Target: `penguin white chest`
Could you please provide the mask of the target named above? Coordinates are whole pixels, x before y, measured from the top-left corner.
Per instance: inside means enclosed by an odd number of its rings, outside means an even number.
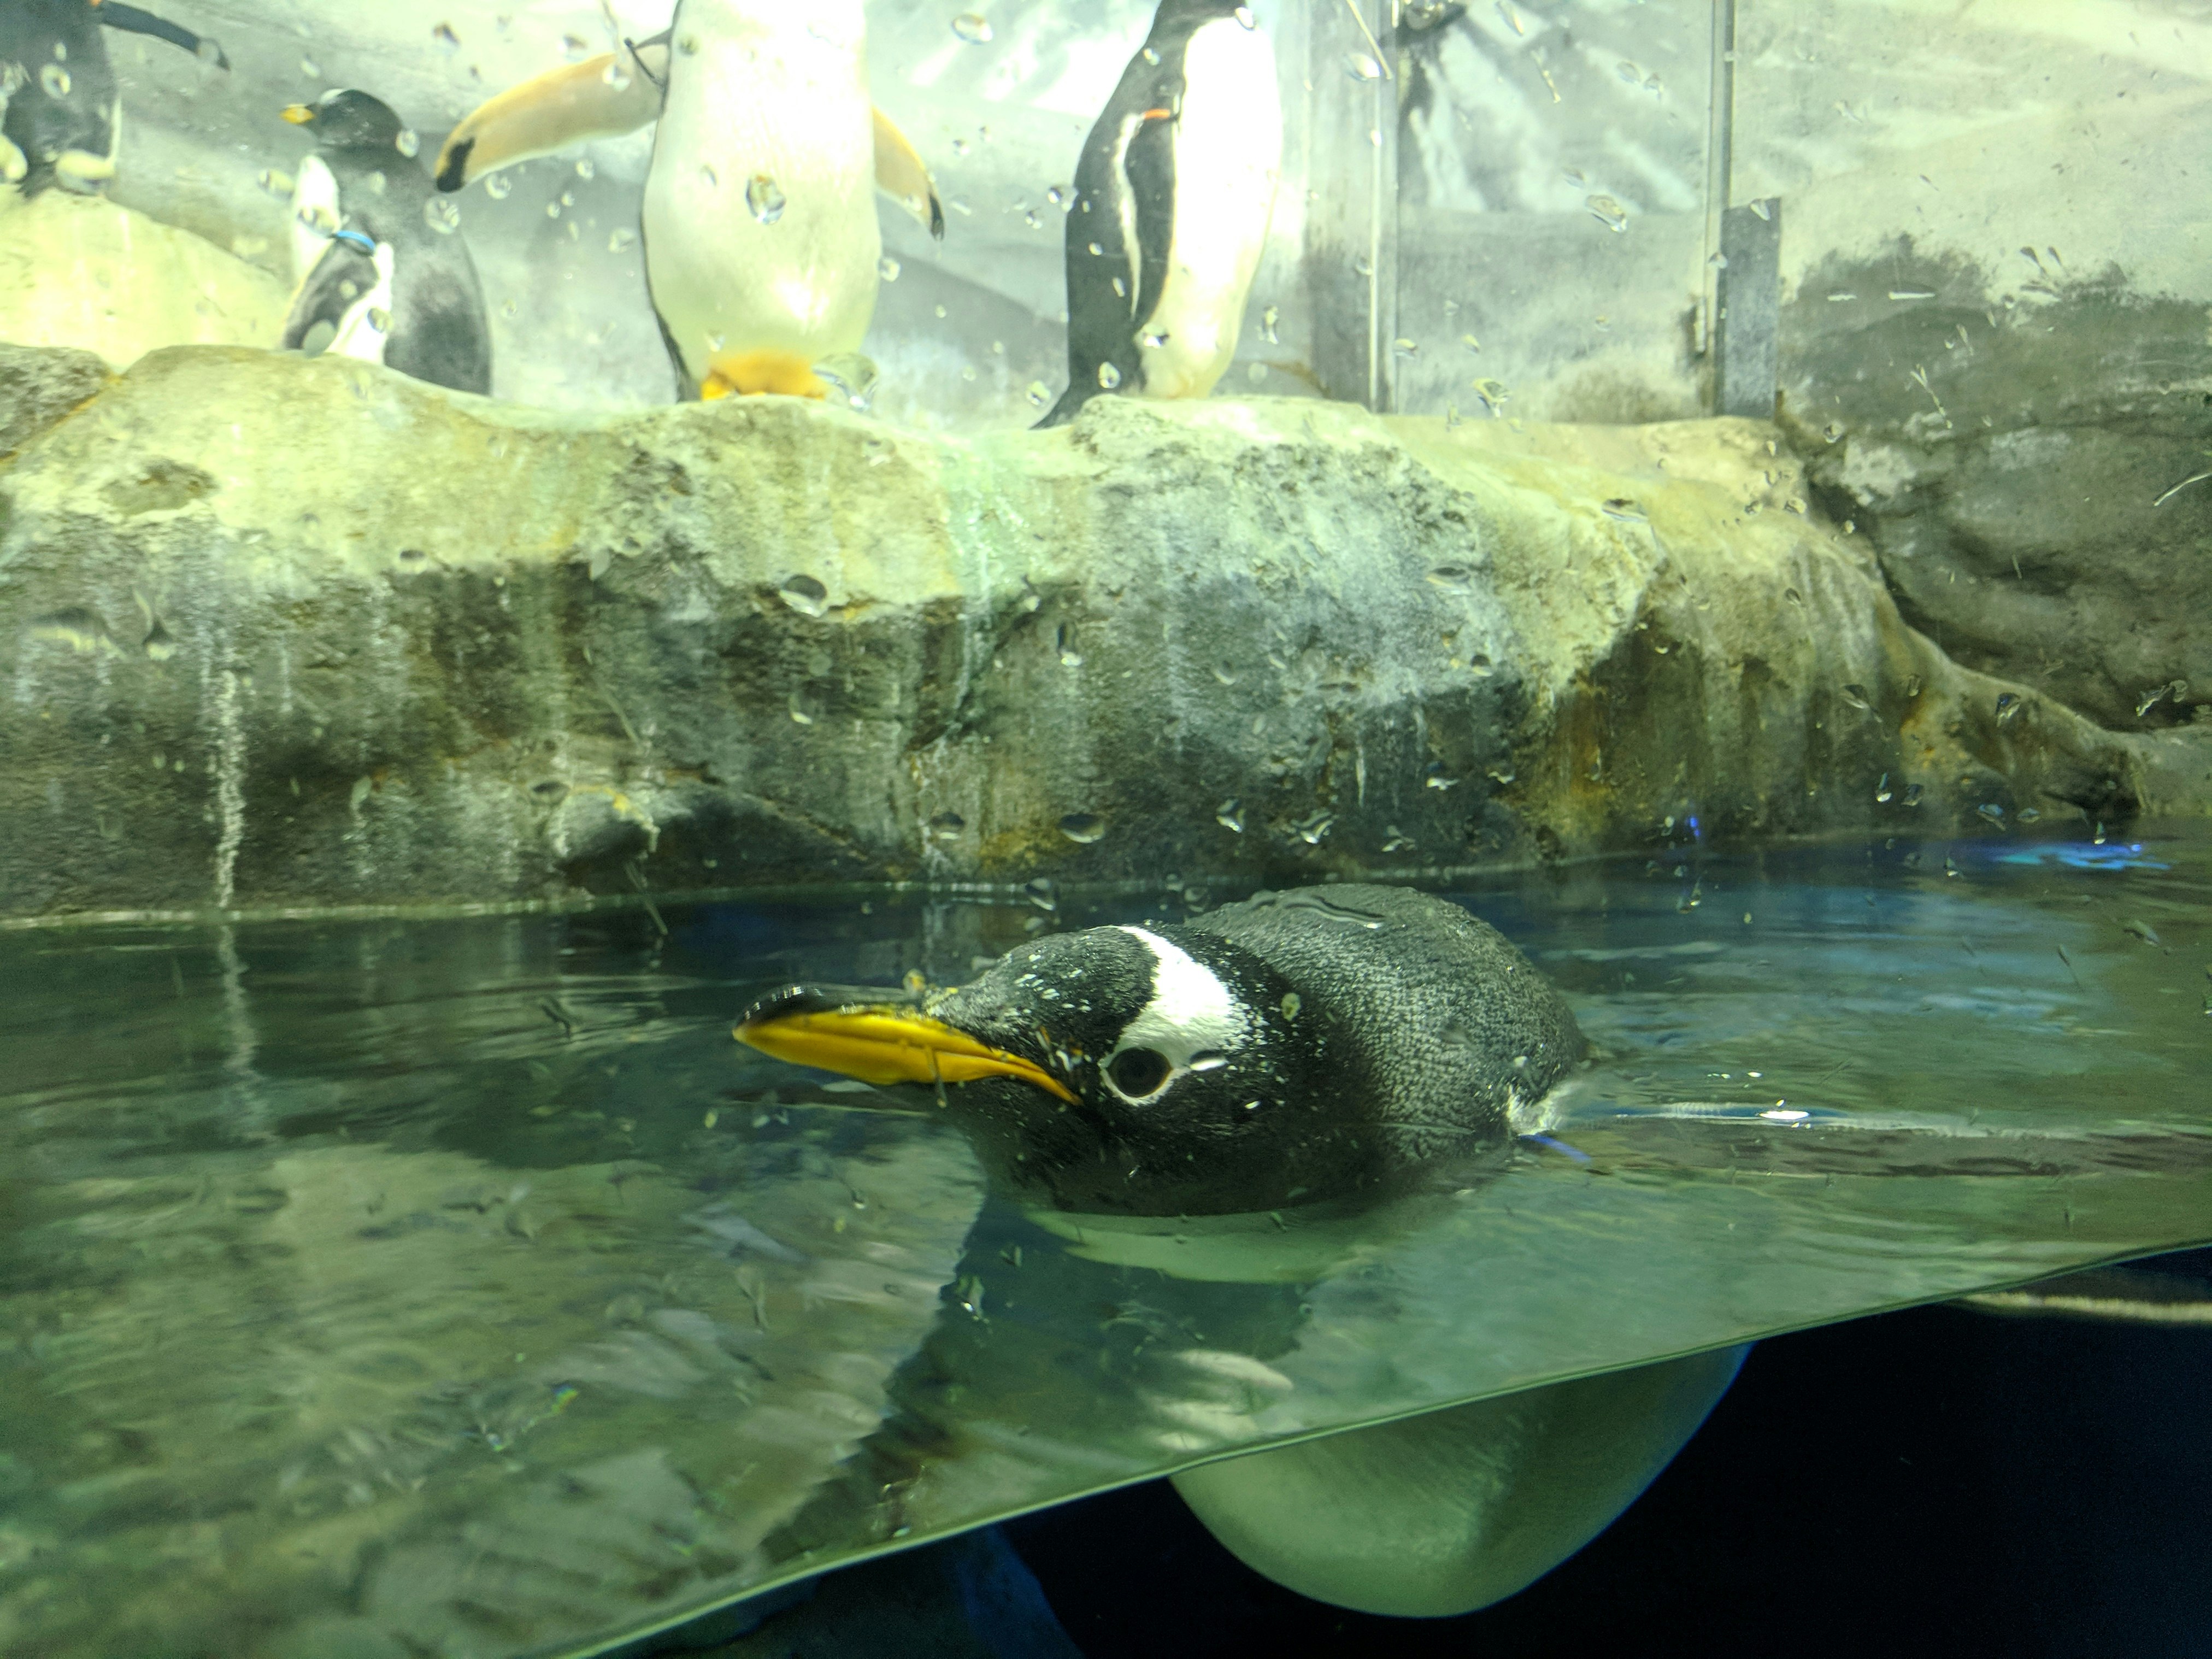
[[[642,215],[653,302],[694,380],[702,380],[748,358],[789,359],[804,367],[858,346],[872,315],[881,242],[873,198],[874,135],[866,72],[864,23],[859,0],[815,0],[797,6],[757,0],[684,0],[674,23],[666,99],[657,132]]]
[[[1146,395],[1174,398],[1202,397],[1211,391],[1234,356],[1246,302],[1265,246],[1280,168],[1282,119],[1274,56],[1266,36],[1229,18],[1206,23],[1194,33],[1185,52],[1183,97],[1174,134],[1174,201],[1168,273],[1158,303],[1138,331]]]

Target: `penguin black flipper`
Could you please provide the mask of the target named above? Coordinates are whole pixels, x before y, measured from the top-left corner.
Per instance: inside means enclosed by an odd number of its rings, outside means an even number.
[[[343,327],[349,311],[374,289],[380,276],[372,257],[350,240],[332,240],[302,283],[294,299],[279,340],[279,349],[298,350],[319,323],[328,323],[334,331]]]
[[[205,47],[214,48],[210,61],[227,71],[231,65],[218,43],[139,9],[112,0],[106,0],[100,5],[99,20],[105,27],[163,40],[198,57]]]

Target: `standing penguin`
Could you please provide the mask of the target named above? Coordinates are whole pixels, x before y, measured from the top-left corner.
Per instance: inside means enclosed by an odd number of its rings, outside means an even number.
[[[1232,361],[1249,293],[1265,244],[1280,165],[1282,121],[1273,52],[1247,8],[1233,0],[1162,0],[1148,36],[1090,133],[1075,173],[1076,202],[1066,222],[1066,264],[1070,367],[1068,388],[1039,426],[1061,425],[1102,390],[1172,399],[1206,396]]]
[[[101,31],[103,27],[144,34],[170,42],[227,70],[229,64],[216,43],[137,8],[101,0],[5,0],[0,6],[0,182],[15,184],[27,198],[53,185],[88,194],[114,175],[120,138],[120,102]]]
[[[440,190],[457,191],[485,172],[590,137],[612,136],[659,120],[643,196],[641,231],[651,299],[684,395],[711,398],[733,392],[826,393],[814,365],[858,349],[873,313],[882,247],[872,191],[885,190],[941,238],[944,213],[919,156],[868,98],[861,0],[681,0],[667,33],[544,75],[487,101],[447,137],[434,174]]]
[[[285,120],[313,127],[319,147],[299,167],[294,198],[293,252],[301,282],[282,335],[282,349],[300,349],[320,324],[335,331],[324,350],[379,363],[419,380],[483,395],[490,390],[490,344],[480,285],[465,244],[440,214],[451,210],[439,201],[414,154],[414,138],[388,106],[368,93],[346,89],[328,91],[313,105],[294,105],[283,111]]]

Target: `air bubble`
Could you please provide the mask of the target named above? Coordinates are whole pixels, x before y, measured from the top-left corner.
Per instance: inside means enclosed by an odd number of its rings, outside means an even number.
[[[778,589],[779,597],[793,610],[808,617],[818,617],[825,614],[829,607],[827,589],[823,583],[812,576],[802,574],[791,576]]]
[[[1610,230],[1617,234],[1625,232],[1628,226],[1628,214],[1624,206],[1616,199],[1608,195],[1595,194],[1587,197],[1585,205],[1588,210]]]
[[[1094,813],[1079,811],[1064,815],[1059,821],[1059,831],[1069,840],[1079,844],[1091,844],[1102,838],[1105,831],[1104,819]]]
[[[772,225],[781,218],[787,204],[786,195],[773,178],[764,173],[753,175],[747,184],[745,194],[748,208],[756,220],[763,225]]]

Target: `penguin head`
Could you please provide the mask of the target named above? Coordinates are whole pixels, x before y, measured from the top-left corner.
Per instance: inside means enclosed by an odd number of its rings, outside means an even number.
[[[942,1099],[1000,1186],[1065,1210],[1165,1216],[1263,1211],[1359,1186],[1374,1164],[1373,1135],[1362,1122],[1363,1069],[1323,1010],[1303,1008],[1300,997],[1265,963],[1228,940],[1193,929],[1112,927],[1049,936],[1017,949],[964,988],[930,994],[904,1006],[793,988],[754,1005],[736,1029],[738,1038],[770,1054],[884,1085],[919,1085]]]
[[[285,121],[312,127],[319,149],[331,152],[354,151],[399,152],[404,127],[397,114],[378,98],[356,89],[331,89],[311,104],[293,104],[281,112]]]

